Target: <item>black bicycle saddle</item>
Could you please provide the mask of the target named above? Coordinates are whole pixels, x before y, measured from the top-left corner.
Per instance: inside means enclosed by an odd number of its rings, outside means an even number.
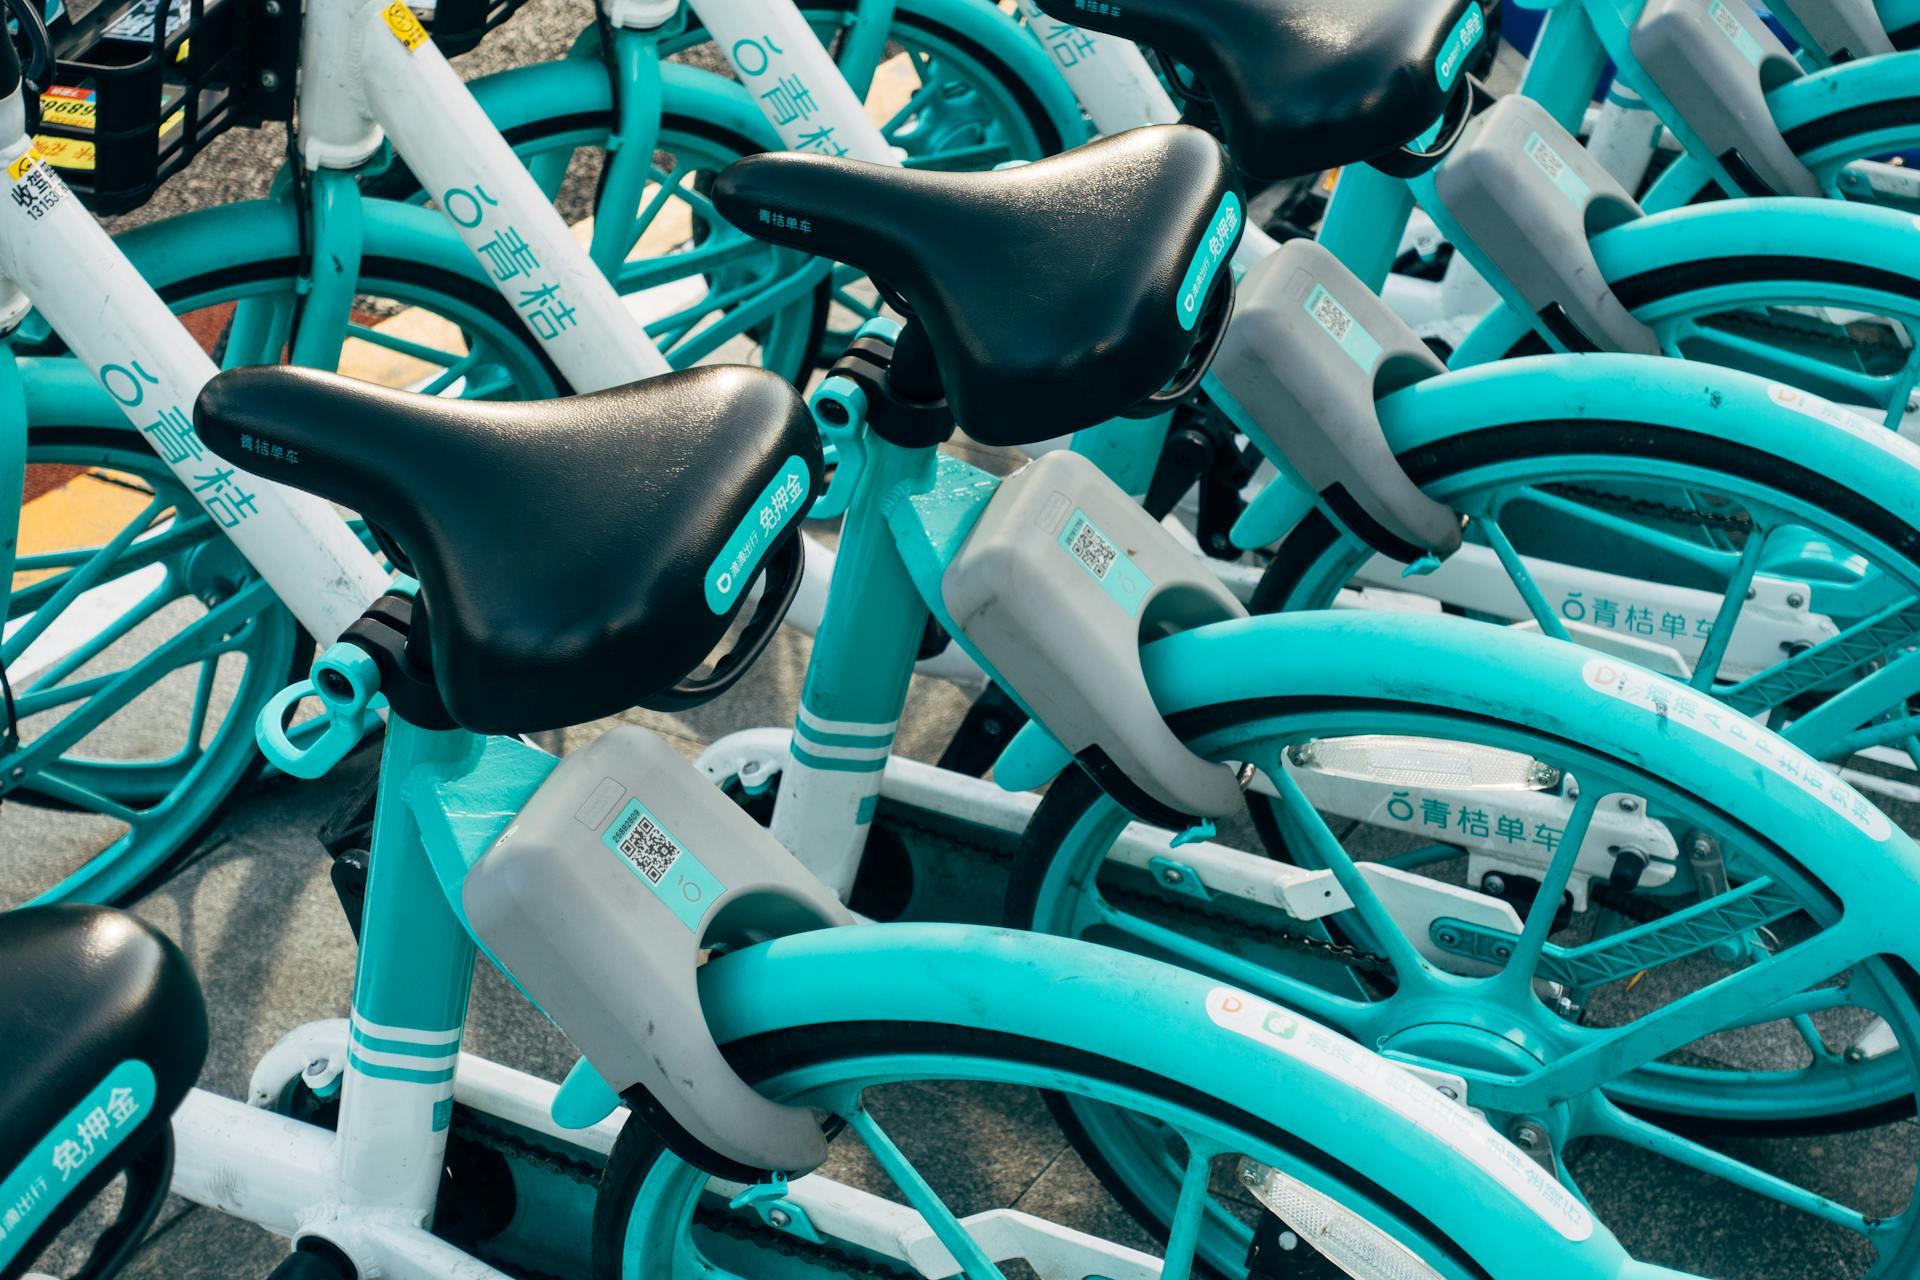
[[[510,734],[582,723],[644,702],[694,670],[725,635],[755,571],[788,543],[820,483],[823,465],[817,430],[794,387],[772,373],[739,366],[710,366],[669,374],[595,394],[525,403],[465,401],[388,390],[328,373],[285,367],[234,369],[212,378],[195,405],[195,425],[209,447],[238,466],[353,508],[388,535],[409,562],[427,608],[432,679],[452,720],[476,732]]]
[[[1218,112],[1227,149],[1248,176],[1273,180],[1366,161],[1394,152],[1429,129],[1446,112],[1472,55],[1488,34],[1487,16],[1477,0],[1136,0],[1098,5],[1078,0],[1036,0],[1048,15],[1159,49],[1195,71]]]
[[[974,174],[908,170],[803,152],[762,153],[738,160],[722,171],[711,193],[717,209],[745,232],[856,266],[909,306],[929,342],[952,414],[971,437],[988,444],[1024,445],[1112,419],[1159,390],[1185,365],[1244,222],[1225,156],[1212,138],[1193,127],[1165,126],[1129,131],[1028,165]]]
[[[135,1202],[165,1195],[171,1116],[197,1078],[207,1053],[208,1028],[202,992],[187,960],[168,938],[127,912],[97,906],[60,904],[0,912],[0,1116],[0,1174],[21,1171],[20,1199],[5,1206],[26,1215],[10,1232],[28,1232],[0,1276],[14,1277],[119,1172],[129,1174],[127,1205],[118,1223],[97,1241],[96,1255],[133,1245],[146,1225]]]

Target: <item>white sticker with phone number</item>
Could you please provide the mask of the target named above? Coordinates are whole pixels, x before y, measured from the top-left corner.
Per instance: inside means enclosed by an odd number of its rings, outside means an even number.
[[[1595,690],[1648,711],[1664,721],[1684,724],[1729,747],[1805,792],[1875,841],[1885,841],[1892,835],[1892,826],[1884,814],[1854,788],[1793,745],[1727,705],[1657,675],[1604,658],[1589,659],[1582,670],[1586,683]]]
[[[1405,1118],[1482,1170],[1568,1241],[1586,1241],[1595,1229],[1590,1212],[1535,1161],[1499,1135],[1476,1113],[1439,1093],[1429,1082],[1340,1034],[1260,998],[1223,986],[1211,989],[1205,1002],[1209,1018],[1217,1025],[1265,1045],[1322,1074],[1340,1080]]]
[[[1870,420],[1860,413],[1796,388],[1778,383],[1768,383],[1768,396],[1777,405],[1843,430],[1900,458],[1911,465],[1920,466],[1920,447],[1897,431]]]

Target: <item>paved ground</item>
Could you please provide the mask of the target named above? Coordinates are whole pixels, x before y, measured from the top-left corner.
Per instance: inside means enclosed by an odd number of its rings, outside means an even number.
[[[350,788],[350,776],[315,784],[273,783],[257,789],[234,807],[192,865],[136,908],[182,943],[204,979],[213,1026],[213,1050],[202,1084],[229,1097],[240,1093],[249,1067],[283,1030],[306,1020],[344,1015],[353,962],[353,946],[312,833]],[[1703,1176],[1686,1175],[1619,1147],[1584,1156],[1580,1168],[1585,1185],[1605,1188],[1602,1213],[1652,1217],[1642,1244],[1654,1255],[1727,1279],[1823,1280],[1855,1273],[1839,1236]],[[960,1089],[909,1093],[893,1119],[899,1130],[919,1135],[939,1185],[962,1211],[1005,1204],[1127,1235],[1120,1213],[1064,1143],[1033,1095],[1010,1090]],[[1852,1134],[1736,1144],[1732,1152],[1872,1212],[1896,1212],[1914,1181],[1915,1132],[1909,1121]],[[281,1258],[282,1243],[253,1229],[178,1201],[170,1203],[133,1273],[170,1280],[242,1280],[266,1274]],[[804,639],[785,634],[741,689],[691,716],[675,719],[636,713],[630,717],[668,735],[687,755],[729,730],[789,720],[809,647]],[[479,970],[467,1048],[548,1078],[558,1078],[574,1058],[565,1042],[490,969]],[[264,191],[284,144],[275,134],[229,133],[203,162],[171,183],[139,219]],[[553,56],[573,37],[588,10],[579,0],[541,0],[480,50],[460,60],[467,73]],[[918,690],[901,747],[924,758],[936,753],[965,704],[951,689],[933,684]],[[951,907],[961,913],[989,913],[1000,890],[990,872],[955,889]],[[564,750],[615,721],[559,734],[549,745]],[[68,1246],[45,1261],[55,1271],[73,1269],[80,1256]]]

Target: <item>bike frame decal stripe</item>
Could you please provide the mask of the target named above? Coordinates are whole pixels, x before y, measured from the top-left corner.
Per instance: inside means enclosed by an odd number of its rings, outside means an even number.
[[[801,513],[809,484],[809,472],[803,459],[793,454],[769,482],[706,573],[705,599],[710,610],[716,615],[725,613],[736,603],[740,589],[748,582],[777,535]]]
[[[54,1126],[0,1184],[0,1205],[8,1210],[8,1218],[0,1224],[0,1269],[12,1262],[53,1208],[63,1201],[76,1176],[83,1179],[93,1165],[121,1144],[144,1120],[155,1102],[156,1084],[152,1071],[145,1062],[128,1058],[115,1067]]]
[[[814,769],[845,772],[877,772],[884,769],[887,761],[884,755],[870,759],[843,759],[816,755],[804,749],[796,741],[790,748],[792,758]]]
[[[396,1067],[370,1061],[355,1050],[349,1050],[349,1065],[361,1074],[379,1079],[402,1083],[426,1085],[439,1085],[451,1081],[454,1076],[454,1067],[450,1066],[440,1069],[417,1069]]]
[[[463,1035],[463,1028],[429,1031],[406,1027],[385,1025],[365,1017],[358,1009],[351,1011],[351,1028],[360,1038],[373,1037],[390,1041],[403,1041],[411,1044],[435,1047],[457,1047]]]
[[[1470,5],[1457,22],[1449,34],[1436,61],[1436,77],[1441,90],[1452,89],[1465,65],[1468,55],[1480,42],[1485,33],[1486,23],[1480,4],[1476,2]]]
[[[818,738],[823,734],[841,734],[875,740],[891,740],[898,729],[899,719],[881,723],[836,720],[816,715],[803,706],[798,709],[797,722],[806,728],[810,736]]]
[[[365,1034],[357,1026],[352,1028],[351,1037],[353,1045],[372,1055],[376,1054],[385,1057],[422,1059],[445,1059],[458,1053],[459,1039],[431,1044],[384,1038]]]
[[[1176,315],[1183,329],[1190,331],[1194,328],[1214,277],[1234,244],[1242,223],[1241,203],[1236,193],[1227,191],[1213,218],[1206,236],[1196,250],[1176,298]]]
[[[828,748],[842,749],[829,754],[845,754],[850,758],[875,751],[884,753],[889,750],[894,736],[890,733],[883,735],[865,735],[838,733],[824,733],[813,730],[797,719],[793,731],[806,740],[810,748],[823,751]]]

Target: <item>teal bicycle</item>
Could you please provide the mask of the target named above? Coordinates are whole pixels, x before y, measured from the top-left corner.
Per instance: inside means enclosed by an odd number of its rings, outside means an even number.
[[[1270,1216],[1347,1267],[1419,1277],[1531,1276],[1544,1259],[1571,1276],[1678,1275],[1630,1258],[1585,1206],[1433,1082],[1231,986],[1104,948],[985,929],[932,925],[850,926],[836,898],[656,737],[624,729],[559,762],[493,730],[535,730],[667,695],[690,704],[725,681],[684,675],[747,607],[746,578],[767,574],[747,635],[779,613],[800,558],[792,532],[822,478],[817,429],[794,392],[770,374],[725,368],[688,371],[598,395],[524,406],[445,406],[302,371],[232,371],[212,381],[196,412],[204,439],[237,457],[262,437],[302,455],[277,471],[358,508],[400,548],[420,582],[377,603],[262,720],[263,741],[283,768],[314,775],[352,748],[377,697],[391,713],[352,1018],[292,1033],[253,1076],[254,1098],[339,1098],[334,1129],[192,1093],[175,1116],[176,1192],[292,1236],[303,1274],[504,1274],[474,1258],[502,1240],[457,1246],[427,1234],[452,1117],[463,1109],[533,1127],[548,1150],[611,1147],[593,1208],[597,1275],[803,1274],[821,1264],[1003,1280],[1020,1258],[1049,1274],[1174,1277],[1241,1261]],[[847,356],[870,371],[875,420],[848,538],[874,547],[886,536],[917,571],[1013,558],[1074,589],[1075,607],[1123,608],[1082,566],[1100,558],[1087,516],[1067,546],[1020,518],[1047,490],[1017,477],[1001,487],[888,435],[929,433],[947,410],[924,397],[934,376],[956,409],[1017,439],[1084,395],[1081,416],[1106,415],[1200,363],[1225,309],[1223,208],[1237,202],[1220,151],[1203,134],[1179,129],[1139,132],[1023,169],[959,180],[782,155],[732,167],[716,185],[717,206],[749,226],[775,208],[854,257],[921,307],[896,344],[870,331]],[[883,1119],[890,1087],[950,1080],[1040,1084],[1132,1111],[1184,1153],[1163,1259],[1019,1213],[956,1216]],[[976,354],[957,348],[910,250],[923,225],[993,217],[1058,250],[1105,231],[1117,269],[1037,316],[992,321]],[[1566,647],[1510,636],[1499,655],[1563,697],[1593,745],[1581,758],[1595,781],[1657,767],[1688,793],[1750,756],[1703,733],[1675,742]],[[1227,620],[1149,647],[1127,740],[1145,732],[1154,699],[1210,701],[1241,680],[1278,692],[1343,646],[1289,620]],[[504,969],[581,1045],[588,1062],[557,1091],[457,1053],[476,947]],[[1853,866],[1920,855],[1862,806],[1808,807],[1784,776],[1763,769],[1737,828],[1844,850]],[[1077,492],[1143,572],[1184,558],[1120,525],[1138,506],[1071,462]],[[1464,677],[1431,681],[1434,704],[1525,734],[1515,708]],[[803,1174],[856,1141],[898,1190],[887,1197]],[[559,497],[583,546],[626,554],[529,556],[529,530],[553,530]],[[308,695],[322,699],[328,731],[307,748],[285,739],[284,711]],[[1063,187],[1113,198],[1052,222]],[[350,454],[331,427],[344,411],[370,429]],[[1383,618],[1359,624],[1371,641],[1407,642],[1406,630]],[[1193,605],[1144,600],[1151,618],[1201,620]],[[1052,382],[1040,370],[1065,350],[1088,362]],[[1155,656],[1185,643],[1209,654],[1164,670]],[[1236,772],[1207,766],[1194,776],[1238,794]],[[1143,761],[1138,786],[1161,787],[1169,761]],[[1486,648],[1484,635],[1463,625],[1434,639]],[[1037,330],[1060,345],[1015,358]]]

